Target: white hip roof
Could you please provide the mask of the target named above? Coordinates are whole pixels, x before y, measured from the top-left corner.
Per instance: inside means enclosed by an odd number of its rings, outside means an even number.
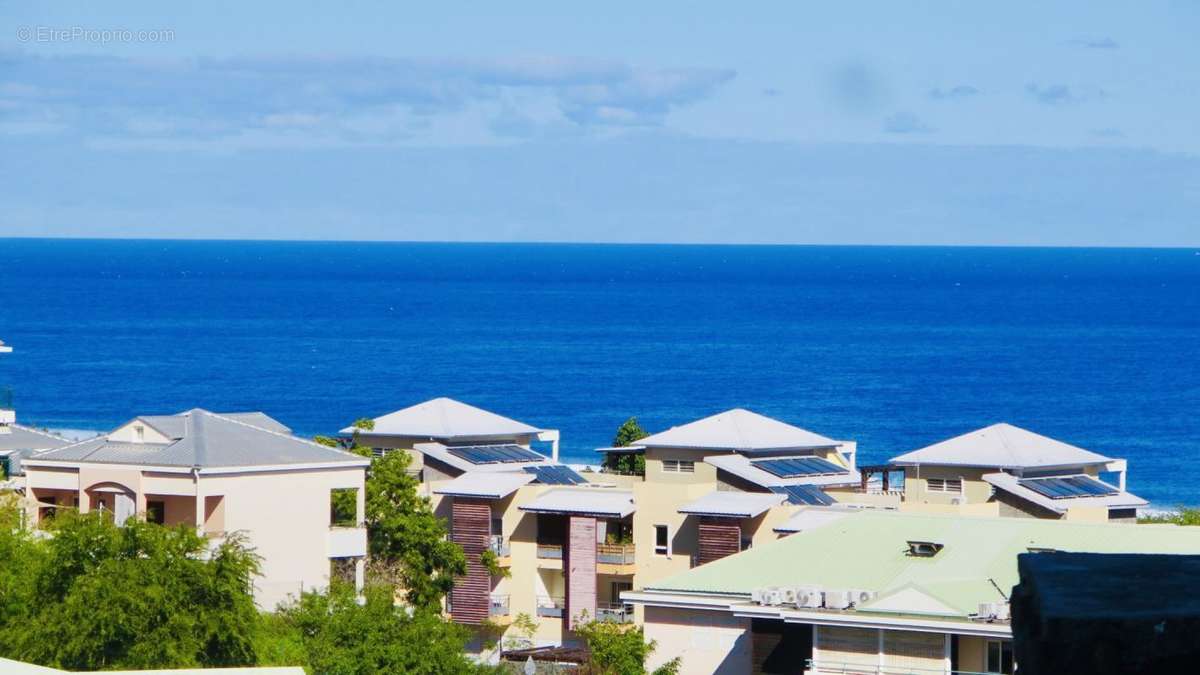
[[[638,445],[650,447],[698,449],[719,449],[743,451],[785,449],[804,449],[834,447],[841,445],[838,441],[744,409],[737,408],[666,430],[638,440]]]
[[[536,434],[543,430],[489,411],[448,398],[442,397],[423,402],[374,419],[375,427],[371,430],[361,430],[351,426],[340,430],[344,434],[361,433],[367,435],[395,436],[438,439],[505,437]]]
[[[942,465],[1003,468],[1007,469],[1085,466],[1112,462],[1111,458],[1005,423],[999,423],[958,436],[893,458],[890,463],[898,465]]]

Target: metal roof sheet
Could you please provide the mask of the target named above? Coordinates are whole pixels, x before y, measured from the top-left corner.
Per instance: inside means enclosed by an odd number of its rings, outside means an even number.
[[[523,486],[533,482],[535,477],[531,474],[519,471],[511,471],[502,473],[492,472],[483,473],[477,472],[463,474],[434,488],[433,492],[440,495],[500,499],[508,496]]]
[[[553,488],[528,503],[519,507],[522,511],[573,514],[623,518],[633,513],[635,509],[632,491],[598,487]]]
[[[747,451],[754,450],[818,448],[838,446],[839,442],[823,436],[762,415],[745,409],[737,408],[666,430],[638,440],[639,445],[650,447],[701,449],[721,449]]]
[[[904,587],[914,587],[952,607],[960,619],[976,611],[979,602],[1002,601],[992,582],[1005,590],[1018,582],[1016,556],[1032,549],[1109,553],[1126,552],[1200,554],[1200,529],[1178,526],[1099,524],[1050,520],[984,517],[972,518],[866,510],[851,512],[819,527],[795,534],[647,585],[647,591],[748,596],[753,589],[766,586],[813,586],[830,589],[862,589],[878,593],[880,599]],[[908,541],[934,541],[945,547],[930,558],[908,556]],[[870,612],[869,606],[855,611]]]
[[[920,464],[1007,468],[1013,469],[1022,468],[1079,466],[1107,463],[1114,459],[1005,423],[999,423],[894,457],[890,462],[900,465],[915,465]]]
[[[448,440],[458,438],[477,438],[500,437],[535,434],[543,430],[529,425],[453,399],[442,397],[417,404],[374,419],[374,429],[368,431],[360,430],[352,426],[342,429],[340,433],[349,434],[357,432],[367,435],[397,436]]]
[[[180,435],[169,444],[113,442],[104,436],[38,454],[25,461],[52,461],[193,467],[246,467],[337,462],[352,465],[366,465],[369,460],[355,454],[321,445],[289,434],[282,433],[199,409],[195,409],[173,416],[151,416]],[[168,417],[177,418],[167,422],[162,421]]]
[[[34,451],[51,449],[66,446],[72,442],[60,436],[21,425],[13,424],[8,427],[8,433],[0,433],[0,452],[20,450],[30,450]]]
[[[704,515],[745,518],[755,517],[786,500],[783,494],[722,491],[713,491],[678,509],[679,513],[694,515]]]

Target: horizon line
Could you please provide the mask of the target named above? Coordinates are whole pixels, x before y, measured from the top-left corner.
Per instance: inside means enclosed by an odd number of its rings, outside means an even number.
[[[576,241],[554,240],[434,240],[390,239],[325,239],[317,238],[297,239],[275,238],[199,237],[57,236],[12,236],[0,235],[0,241],[81,241],[205,243],[357,244],[458,245],[568,246],[657,247],[681,246],[698,247],[890,248],[1004,249],[1126,250],[1196,250],[1200,256],[1200,243],[1193,245],[1165,245],[1063,244],[946,243],[930,244],[898,243],[816,243],[794,242],[698,242],[676,241]]]

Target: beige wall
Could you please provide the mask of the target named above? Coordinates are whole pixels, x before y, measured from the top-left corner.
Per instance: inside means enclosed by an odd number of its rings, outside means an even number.
[[[330,492],[337,487],[358,489],[361,513],[365,472],[362,467],[265,472],[250,472],[216,475],[201,474],[198,481],[189,474],[153,473],[129,467],[96,465],[77,469],[55,469],[27,466],[27,485],[34,495],[69,484],[72,492],[80,497],[80,509],[85,512],[90,506],[88,489],[99,484],[118,484],[135,493],[139,513],[144,513],[147,500],[164,501],[167,523],[202,524],[205,518],[204,498],[219,497],[215,511],[210,510],[207,530],[242,533],[248,545],[262,558],[260,575],[255,582],[256,600],[262,608],[271,609],[290,595],[327,585],[329,572]]]
[[[735,618],[726,612],[650,607],[646,609],[645,638],[658,642],[655,651],[648,660],[648,670],[653,670],[676,656],[681,658],[681,675],[740,674],[749,672],[751,666],[750,619]]]

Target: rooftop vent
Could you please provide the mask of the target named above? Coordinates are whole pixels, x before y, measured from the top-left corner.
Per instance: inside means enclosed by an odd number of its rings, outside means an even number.
[[[1031,547],[1027,547],[1027,553],[1055,553],[1060,551],[1054,548],[1029,546]]]
[[[933,557],[944,548],[944,544],[926,541],[907,541],[909,549],[908,555],[918,557]]]

